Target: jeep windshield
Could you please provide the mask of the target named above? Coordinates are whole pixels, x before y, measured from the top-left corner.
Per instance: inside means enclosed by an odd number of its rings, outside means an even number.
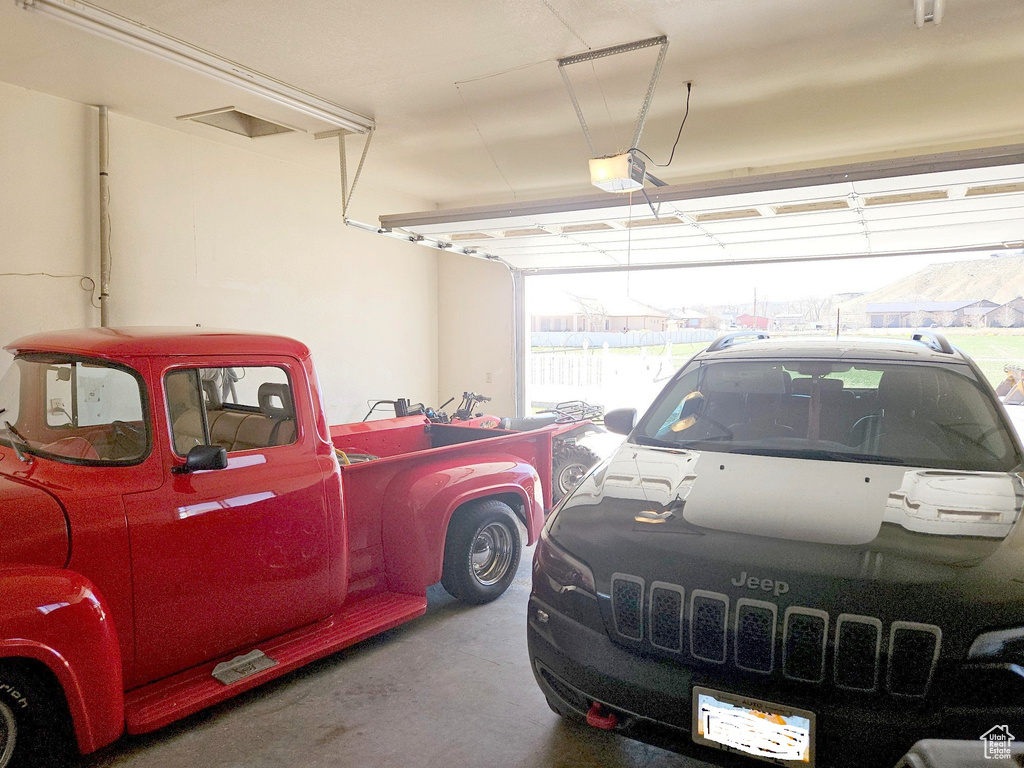
[[[149,453],[149,422],[144,416],[143,388],[137,374],[124,367],[106,362],[50,355],[25,355],[17,357],[0,380],[0,443],[14,449],[24,461],[39,457],[64,463],[90,465],[132,464],[142,460]]]
[[[633,439],[640,444],[701,450],[976,471],[1012,471],[1022,463],[1008,426],[992,396],[966,365],[924,365],[820,360],[744,360],[694,361],[666,389],[637,426]]]

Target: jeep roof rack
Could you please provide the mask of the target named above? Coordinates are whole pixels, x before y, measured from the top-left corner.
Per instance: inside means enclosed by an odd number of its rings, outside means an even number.
[[[953,354],[954,350],[944,335],[940,333],[928,330],[918,330],[913,333],[911,340],[922,343],[934,350],[946,354]]]
[[[725,334],[715,339],[706,350],[706,352],[711,352],[732,346],[744,339],[749,340],[760,339],[768,339],[771,337],[766,332],[750,330],[752,331],[742,331]]]

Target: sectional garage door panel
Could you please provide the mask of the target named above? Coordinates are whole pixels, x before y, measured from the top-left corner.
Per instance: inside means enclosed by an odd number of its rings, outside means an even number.
[[[1024,247],[1024,162],[1004,164],[791,188],[696,197],[681,187],[648,188],[654,209],[637,193],[630,198],[607,194],[525,203],[503,208],[438,211],[381,218],[383,226],[431,239],[434,243],[504,260],[513,267],[532,271],[654,265],[686,264],[758,260],[807,259],[941,251],[992,250]],[[984,163],[965,153],[947,162]],[[1024,159],[1024,148],[1008,148],[1002,154]]]

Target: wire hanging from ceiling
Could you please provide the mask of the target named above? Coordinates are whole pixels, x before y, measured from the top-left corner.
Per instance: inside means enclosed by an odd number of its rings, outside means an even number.
[[[458,83],[454,83],[463,107],[469,119],[477,133],[483,146],[495,168],[505,184],[509,189],[513,196],[513,200],[517,200],[517,193],[500,167],[485,139],[476,121],[473,117],[469,109]]]
[[[692,88],[692,82],[687,82],[687,95],[684,115],[671,150],[670,156],[667,162],[663,164],[658,163],[646,153],[641,150],[637,147],[631,147],[628,151],[637,153],[644,156],[656,167],[667,167],[671,164],[689,113],[690,103],[690,96]]]
[[[558,12],[551,4],[548,0],[542,0],[543,3],[547,8],[566,29],[582,43],[588,50],[592,50],[591,46],[583,38]]]

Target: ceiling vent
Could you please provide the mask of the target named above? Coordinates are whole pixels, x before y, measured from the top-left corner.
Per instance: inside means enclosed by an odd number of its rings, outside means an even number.
[[[849,209],[848,201],[844,199],[839,199],[835,200],[831,200],[792,204],[774,206],[773,209],[776,214],[780,215],[826,211],[843,210]]]
[[[658,218],[635,219],[623,222],[623,225],[628,228],[638,228],[658,226],[674,225],[684,223],[680,218],[672,216],[665,216]]]
[[[742,209],[695,214],[694,219],[699,223],[724,221],[760,217],[761,213],[757,210],[752,208],[750,209]]]
[[[181,120],[201,123],[236,134],[252,138],[291,132],[295,132],[296,129],[266,120],[240,111],[231,106],[218,109],[180,116],[176,119]]]
[[[1005,194],[1024,192],[1024,183],[1012,183],[1008,184],[1003,184],[979,186],[967,188],[966,197],[986,195]]]
[[[865,205],[869,206],[888,205],[893,204],[942,200],[948,198],[948,190],[930,190],[918,192],[901,193],[868,197],[865,200]]]

